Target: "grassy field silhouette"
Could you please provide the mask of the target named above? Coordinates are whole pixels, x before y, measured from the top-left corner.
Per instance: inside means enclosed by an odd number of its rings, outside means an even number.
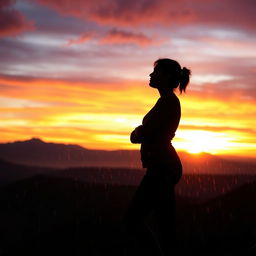
[[[120,234],[120,224],[124,213],[127,208],[138,183],[144,174],[141,170],[89,168],[75,168],[65,170],[61,173],[47,170],[46,174],[37,174],[31,177],[24,177],[4,185],[0,189],[1,209],[0,214],[1,236],[1,255],[17,255],[21,253],[25,255],[121,255],[117,241]],[[217,253],[221,255],[253,255],[251,251],[256,239],[256,207],[254,203],[256,192],[256,175],[201,175],[191,174],[184,175],[177,187],[177,223],[178,241],[181,255],[193,252],[199,255],[213,255]],[[104,183],[104,179],[111,180],[108,176],[113,176],[119,172],[120,180],[127,178],[129,182],[133,181],[132,185],[112,183]],[[147,223],[154,231],[154,213],[147,219]],[[17,170],[22,167],[16,165],[12,165]],[[146,253],[150,248],[144,248]]]

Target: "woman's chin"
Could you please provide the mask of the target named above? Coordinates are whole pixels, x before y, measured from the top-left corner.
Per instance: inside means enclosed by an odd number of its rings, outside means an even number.
[[[155,85],[150,82],[149,85],[149,86],[153,88],[157,88]]]

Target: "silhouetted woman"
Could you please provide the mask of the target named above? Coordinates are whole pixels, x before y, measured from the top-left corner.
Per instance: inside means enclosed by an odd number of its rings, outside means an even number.
[[[178,97],[174,94],[174,89],[178,88],[180,93],[184,92],[189,82],[190,74],[190,70],[184,67],[182,69],[180,65],[177,61],[170,59],[158,59],[154,64],[154,70],[150,75],[150,80],[149,85],[153,88],[159,89],[160,97],[153,107],[144,117],[141,125],[136,128],[131,134],[130,139],[132,143],[137,143],[141,144],[141,159],[143,168],[146,168],[146,173],[138,187],[124,218],[125,228],[133,239],[139,239],[145,235],[145,227],[144,219],[154,210],[157,220],[160,237],[158,245],[160,246],[163,255],[171,255],[175,245],[175,186],[179,181],[182,175],[182,165],[178,155],[171,143],[179,124],[181,113],[180,103]]]

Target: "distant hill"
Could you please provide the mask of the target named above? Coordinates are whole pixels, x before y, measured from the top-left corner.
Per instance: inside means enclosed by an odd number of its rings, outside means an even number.
[[[35,177],[39,175],[55,179],[65,179],[80,183],[84,183],[93,185],[102,185],[106,187],[113,186],[137,186],[141,181],[145,173],[146,169],[115,168],[103,167],[105,168],[95,167],[76,167],[64,169],[42,167],[14,164],[6,161],[0,160],[0,188],[5,187],[18,182]],[[187,174],[185,173],[176,188],[177,194],[183,197],[188,197],[195,202],[202,202],[233,190],[245,184],[256,181],[256,174],[224,174],[220,175],[212,174]]]
[[[256,207],[253,202],[256,195],[256,182],[254,180],[226,193],[199,204],[192,204],[187,208],[179,210],[177,217],[178,226],[181,233],[185,234],[186,232],[188,242],[187,246],[192,250],[200,245],[200,249],[207,251],[211,248],[211,252],[215,252],[214,254],[210,254],[206,253],[201,255],[245,255],[249,256],[256,255],[256,220],[255,216],[256,212]],[[192,231],[192,235],[188,233]]]
[[[46,174],[54,171],[52,170],[54,169],[43,167],[32,166],[26,165],[22,165],[14,163],[13,163],[0,159],[0,186],[3,185],[14,182],[14,181],[29,178],[38,174]]]
[[[139,150],[114,150],[110,151],[104,150],[95,150],[87,149],[78,145],[71,144],[47,143],[38,138],[33,138],[26,141],[18,141],[11,143],[4,143],[0,144],[0,158],[7,161],[14,163],[36,166],[56,168],[81,167],[102,167],[125,168],[142,168],[140,160],[140,155]],[[183,164],[185,174],[186,173],[222,173],[226,174],[233,173],[256,173],[256,163],[250,162],[227,160],[206,153],[202,153],[198,155],[193,155],[183,152],[178,152]]]
[[[113,151],[101,150],[89,150],[78,145],[53,143],[47,143],[37,138],[32,138],[31,140],[0,144],[0,158],[16,163],[25,164],[48,167],[66,168],[71,167],[87,166],[122,167],[136,168],[141,167],[138,151],[126,150],[117,150]]]

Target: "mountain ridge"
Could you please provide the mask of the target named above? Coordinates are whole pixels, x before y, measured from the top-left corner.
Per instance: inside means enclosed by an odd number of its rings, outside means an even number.
[[[89,167],[132,168],[142,168],[139,150],[102,150],[90,149],[74,144],[66,144],[49,142],[45,142],[39,138],[34,137],[29,140],[4,143],[0,143],[0,158],[9,162],[26,165],[55,168]],[[223,159],[219,156],[212,155],[208,153],[202,153],[195,155],[190,154],[182,151],[178,153],[182,161],[184,172],[195,173],[247,173],[256,172],[256,164],[248,162],[242,162]]]

